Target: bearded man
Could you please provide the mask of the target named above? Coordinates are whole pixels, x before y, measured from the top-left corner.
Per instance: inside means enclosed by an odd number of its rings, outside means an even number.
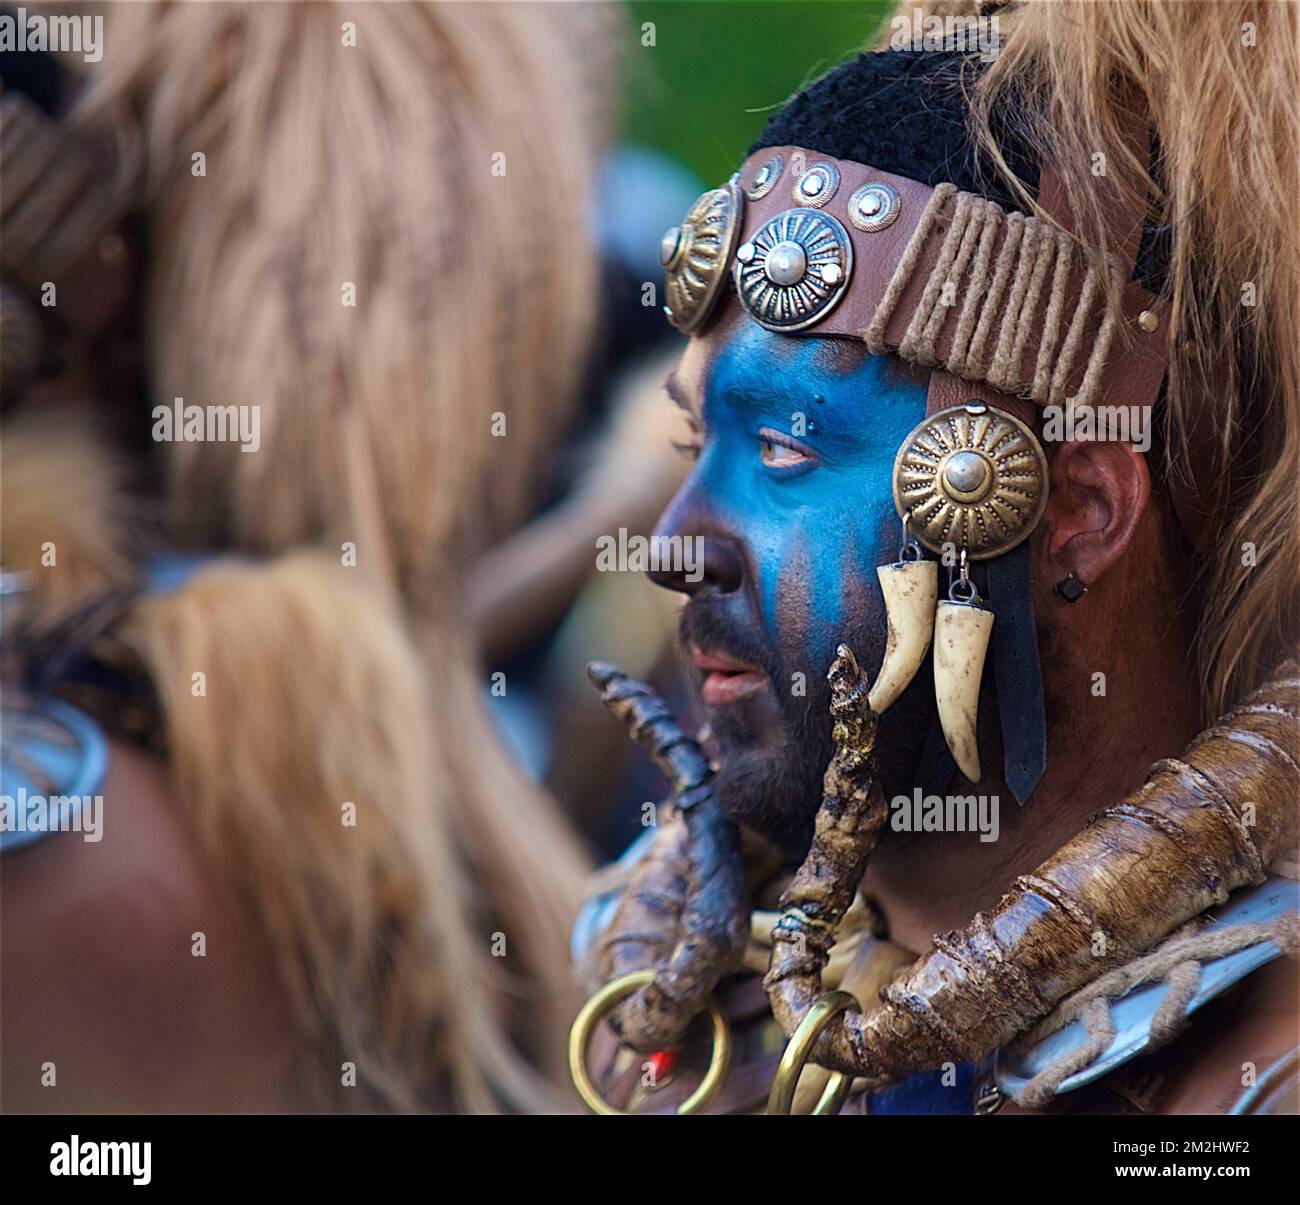
[[[693,471],[659,523],[659,535],[699,542],[704,573],[655,571],[655,581],[686,596],[680,628],[715,743],[707,758],[645,689],[604,665],[591,671],[607,702],[666,771],[675,796],[580,918],[574,948],[595,995],[576,1023],[569,1049],[576,1082],[591,1108],[788,1110],[954,1113],[1031,1110],[1213,1112],[1295,1108],[1297,1044],[1295,957],[1296,681],[1295,498],[1297,428],[1295,195],[1296,103],[1283,64],[1296,49],[1293,17],[1269,5],[1187,6],[1176,24],[1140,4],[1001,6],[997,57],[904,49],[859,57],[800,94],[772,119],[730,183],[704,196],[664,241],[669,321],[691,337],[668,388],[688,420]],[[626,1048],[596,1075],[587,1043],[606,1013]],[[708,1047],[692,1018],[712,1014],[712,1056],[699,1082]]]

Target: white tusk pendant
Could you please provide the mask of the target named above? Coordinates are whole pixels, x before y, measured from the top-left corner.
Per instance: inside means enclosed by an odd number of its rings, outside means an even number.
[[[994,619],[992,611],[964,602],[942,601],[937,606],[934,636],[934,678],[940,722],[949,748],[962,774],[973,783],[981,778],[981,770],[977,738],[978,701],[983,668]]]
[[[888,624],[887,643],[880,669],[867,699],[873,712],[880,715],[896,700],[912,680],[923,661],[934,631],[937,593],[937,563],[929,560],[909,560],[878,567],[877,572],[884,598]]]

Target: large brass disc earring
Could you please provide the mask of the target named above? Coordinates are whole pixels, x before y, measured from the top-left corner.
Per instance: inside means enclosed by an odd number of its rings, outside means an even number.
[[[1046,508],[1049,478],[1043,449],[1031,429],[1012,415],[978,401],[931,414],[909,434],[896,457],[893,480],[894,504],[919,542],[958,568],[946,600],[938,603],[934,620],[933,657],[936,697],[943,733],[959,769],[972,782],[978,781],[982,771],[977,741],[979,691],[993,625],[993,612],[985,607],[969,574],[970,562],[998,557],[1019,545],[1035,529]]]
[[[952,558],[964,546],[973,562],[1004,554],[1028,537],[1043,515],[1048,495],[1047,462],[1040,443],[1030,428],[1012,415],[977,401],[936,412],[916,427],[903,442],[894,464],[893,495],[899,515],[909,517],[911,532],[924,547]]]

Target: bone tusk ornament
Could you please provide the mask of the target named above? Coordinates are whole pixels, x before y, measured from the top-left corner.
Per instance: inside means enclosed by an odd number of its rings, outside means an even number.
[[[877,572],[884,598],[888,623],[887,643],[880,670],[871,688],[868,699],[871,709],[877,714],[883,713],[909,685],[923,662],[930,645],[934,628],[938,578],[936,562],[928,560],[906,560],[894,564],[879,566]]]

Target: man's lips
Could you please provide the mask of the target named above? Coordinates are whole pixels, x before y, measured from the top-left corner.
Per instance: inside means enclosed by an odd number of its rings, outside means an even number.
[[[693,663],[704,674],[701,690],[703,701],[710,706],[722,706],[740,701],[762,690],[768,684],[768,675],[724,653],[714,650],[704,651],[692,645],[690,650]]]

